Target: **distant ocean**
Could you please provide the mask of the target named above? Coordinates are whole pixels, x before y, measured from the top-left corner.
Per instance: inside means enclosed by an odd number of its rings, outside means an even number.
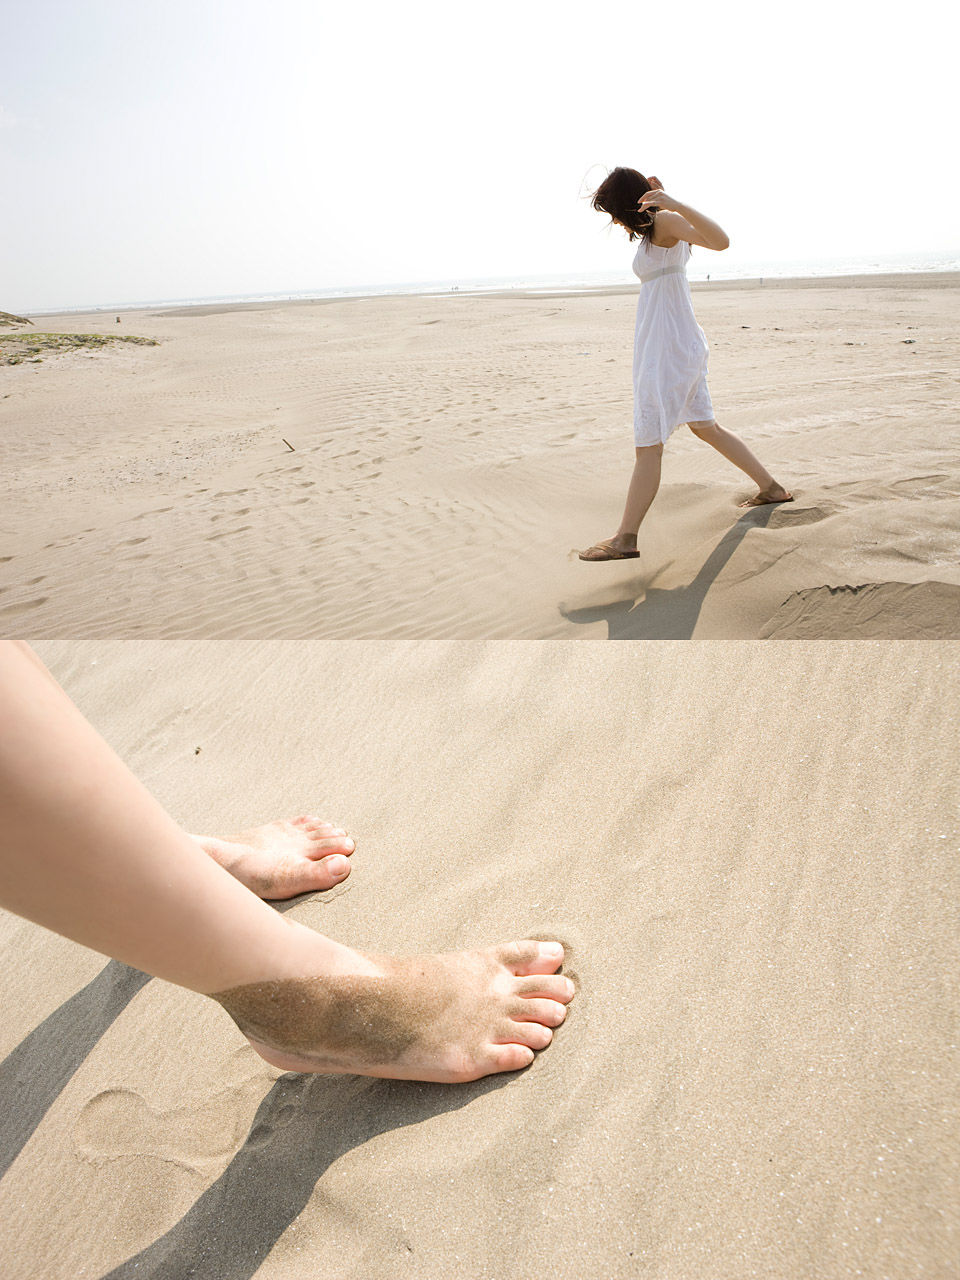
[[[471,294],[536,291],[546,293],[596,290],[637,283],[627,263],[622,271],[434,281],[386,284],[225,296],[160,299],[130,303],[65,308],[60,313],[239,304],[328,299],[460,293]],[[689,280],[696,282],[744,279],[807,278],[856,275],[960,271],[960,251],[952,251],[812,260],[757,260],[740,263],[694,250],[687,272]]]

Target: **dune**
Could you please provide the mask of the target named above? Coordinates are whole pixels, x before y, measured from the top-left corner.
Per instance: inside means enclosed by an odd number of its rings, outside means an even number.
[[[787,639],[826,638],[864,639],[868,638],[905,639],[960,639],[960,586],[942,582],[928,581],[919,583],[874,583],[857,586],[817,587],[792,594],[759,633],[761,638]]]
[[[721,1277],[950,1276],[956,1267],[958,781],[942,755],[960,716],[959,648],[951,642],[636,644],[607,647],[601,664],[566,642],[60,641],[37,646],[73,698],[187,829],[228,832],[277,815],[309,810],[337,818],[358,838],[352,877],[335,890],[291,903],[296,919],[362,948],[409,953],[465,947],[526,935],[560,937],[579,993],[553,1044],[527,1072],[459,1087],[278,1074],[257,1058],[219,1007],[197,995],[145,977],[8,915],[0,915],[0,1246],[5,1280],[202,1275],[209,1280],[547,1275],[709,1280]]]
[[[957,275],[696,285],[694,305],[712,344],[711,387],[720,421],[743,436],[797,497],[791,505],[744,512],[736,505],[752,492],[748,481],[683,428],[666,446],[663,487],[644,527],[639,560],[587,565],[574,554],[616,528],[632,461],[631,408],[632,290],[570,296],[516,295],[387,298],[150,311],[43,318],[46,330],[147,338],[159,343],[64,351],[2,371],[0,458],[6,485],[0,524],[0,627],[18,635],[164,638],[243,636],[422,639],[755,639],[788,596],[831,583],[960,583],[960,503],[954,387],[959,354]]]

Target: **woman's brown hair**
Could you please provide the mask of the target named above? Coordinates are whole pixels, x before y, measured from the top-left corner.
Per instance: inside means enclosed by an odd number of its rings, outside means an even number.
[[[626,228],[631,241],[638,237],[651,237],[654,227],[655,206],[640,212],[637,207],[642,196],[652,189],[646,178],[634,169],[619,167],[613,169],[592,195],[592,207],[606,213]]]

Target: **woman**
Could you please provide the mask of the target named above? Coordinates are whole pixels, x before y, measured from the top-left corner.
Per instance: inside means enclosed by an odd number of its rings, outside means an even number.
[[[593,208],[606,213],[627,232],[630,240],[641,239],[632,267],[642,284],[638,300],[634,357],[634,428],[636,460],[620,527],[613,536],[580,553],[581,560],[604,561],[638,557],[636,534],[659,488],[663,445],[674,429],[683,423],[756,482],[759,492],[742,506],[791,501],[793,497],[776,481],[741,440],[716,422],[707,384],[708,345],[694,314],[686,270],[692,244],[719,251],[727,248],[730,240],[716,222],[665,193],[657,177],[646,178],[636,170],[616,167],[593,194]]]

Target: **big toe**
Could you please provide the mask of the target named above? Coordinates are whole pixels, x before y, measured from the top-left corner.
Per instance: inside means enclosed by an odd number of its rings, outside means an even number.
[[[349,859],[342,854],[334,854],[323,858],[313,864],[311,873],[315,883],[314,887],[321,889],[330,888],[346,879],[350,875],[351,867]]]
[[[291,897],[306,893],[328,890],[345,880],[350,875],[351,867],[349,859],[340,853],[312,861],[304,859],[289,867],[276,885],[274,896]]]

